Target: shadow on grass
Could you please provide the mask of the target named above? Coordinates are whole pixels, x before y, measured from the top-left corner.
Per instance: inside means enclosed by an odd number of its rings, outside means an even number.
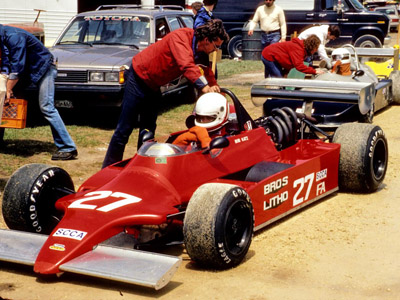
[[[6,184],[8,180],[8,178],[0,178],[0,192],[3,192]]]
[[[34,140],[8,140],[6,139],[0,148],[0,154],[7,154],[24,157],[28,157],[42,153],[48,153],[53,154],[56,150],[54,143]]]

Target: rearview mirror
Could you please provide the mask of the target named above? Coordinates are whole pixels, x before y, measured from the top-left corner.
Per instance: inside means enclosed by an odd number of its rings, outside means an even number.
[[[219,149],[224,148],[229,146],[229,140],[224,136],[222,137],[218,137],[213,139],[210,143],[210,144],[209,148],[203,151],[203,154],[207,154],[213,149]]]
[[[359,77],[364,75],[366,73],[362,70],[359,70],[355,71],[355,72],[352,78],[354,79],[355,77]]]

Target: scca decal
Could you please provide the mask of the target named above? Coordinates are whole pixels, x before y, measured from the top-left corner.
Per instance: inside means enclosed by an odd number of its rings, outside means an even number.
[[[81,240],[86,236],[87,232],[80,231],[71,229],[59,228],[53,235],[53,236],[60,237],[68,238],[77,240]]]

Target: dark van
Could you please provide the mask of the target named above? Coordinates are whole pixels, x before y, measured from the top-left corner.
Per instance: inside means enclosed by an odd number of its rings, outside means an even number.
[[[385,15],[381,13],[368,10],[357,0],[277,0],[274,2],[284,9],[286,18],[288,39],[295,32],[300,33],[304,28],[315,25],[322,24],[327,24],[338,25],[341,30],[341,36],[329,45],[335,47],[349,42],[357,47],[382,47],[389,28],[389,18]],[[241,57],[242,35],[243,24],[252,18],[257,7],[264,4],[264,1],[254,0],[219,0],[216,8],[213,13],[215,17],[223,20],[225,27],[231,38],[227,46],[227,52],[232,57]]]

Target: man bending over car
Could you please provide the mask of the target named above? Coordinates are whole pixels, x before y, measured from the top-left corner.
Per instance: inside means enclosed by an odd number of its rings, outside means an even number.
[[[203,93],[220,91],[211,68],[204,65],[202,71],[195,63],[194,57],[197,52],[202,52],[209,54],[221,46],[223,42],[229,39],[221,20],[214,19],[195,29],[185,28],[178,29],[168,34],[161,40],[143,50],[132,59],[132,65],[128,71],[121,113],[116,129],[111,139],[103,164],[103,168],[122,160],[125,147],[135,126],[136,120],[139,120],[139,133],[146,129],[154,133],[156,128],[157,110],[158,103],[161,99],[160,87],[182,75],[188,79],[198,89]],[[138,148],[141,143],[139,134]]]

